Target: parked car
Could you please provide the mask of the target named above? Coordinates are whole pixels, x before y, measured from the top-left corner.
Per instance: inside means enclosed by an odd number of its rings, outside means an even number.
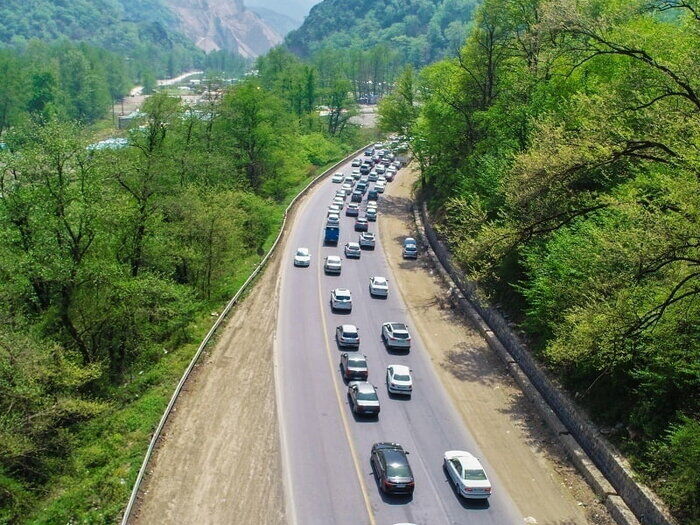
[[[373,170],[373,171],[370,172],[368,176],[368,181],[371,182],[376,182],[378,178],[378,172]]]
[[[334,214],[339,214],[341,210],[342,210],[340,206],[336,204],[332,204],[328,207],[327,214],[327,215]]]
[[[492,486],[479,460],[470,453],[465,451],[454,450],[445,452],[444,457],[444,467],[456,489],[461,496],[468,499],[486,499],[492,494]]]
[[[337,288],[331,291],[330,304],[332,311],[337,310],[348,311],[348,312],[352,310],[352,298],[351,293],[349,289],[341,288]]]
[[[373,444],[371,451],[371,461],[372,469],[382,492],[390,494],[413,494],[415,487],[415,480],[408,459],[408,454],[400,444],[383,442]]]
[[[346,199],[347,193],[345,189],[341,188],[342,189],[336,190],[335,194],[335,198],[341,198],[344,200]]]
[[[349,404],[353,413],[359,415],[378,416],[380,412],[380,403],[377,394],[376,389],[372,384],[365,381],[351,381],[348,385],[348,394]]]
[[[342,266],[341,259],[339,256],[328,255],[330,256],[325,257],[324,266],[324,271],[329,274],[340,274]]]
[[[366,163],[362,165],[361,165],[359,169],[359,173],[362,175],[370,174],[369,173],[372,167],[368,164]]]
[[[384,297],[388,297],[388,283],[387,279],[381,276],[374,276],[369,278],[369,291],[371,296]]]
[[[364,182],[361,181],[357,183],[355,192],[356,191],[360,191],[364,196],[364,193],[367,191],[368,185],[366,182]]]
[[[387,389],[389,393],[410,396],[412,395],[412,380],[411,371],[408,366],[396,364],[392,364],[387,367],[386,380]]]
[[[379,175],[383,175],[386,171],[387,168],[385,166],[381,165],[380,165],[375,168],[377,174]]]
[[[358,217],[356,219],[354,227],[355,231],[365,231],[365,233],[368,229],[368,223],[367,218],[363,217]]]
[[[359,203],[363,200],[363,192],[362,192],[358,190],[354,190],[351,196],[351,201]]]
[[[350,216],[355,217],[359,216],[359,204],[355,202],[352,202],[347,205],[346,210],[345,212],[346,216]]]
[[[377,209],[378,205],[378,202],[376,201],[368,201],[367,204],[367,209],[372,209],[370,208]]]
[[[367,199],[369,201],[374,201],[378,200],[379,196],[379,193],[376,188],[374,188],[368,192]]]
[[[339,346],[344,347],[359,347],[360,343],[360,338],[358,330],[356,326],[347,324],[348,325],[339,325],[336,329],[336,340]]]
[[[384,193],[385,189],[385,183],[377,182],[374,187],[374,190],[379,193]]]
[[[415,239],[411,237],[407,237],[403,243],[403,249],[402,254],[404,259],[416,259],[418,255],[417,243]]]
[[[404,323],[392,322],[383,323],[382,328],[381,337],[387,348],[396,348],[409,350],[411,345],[411,337],[407,327]]]
[[[341,355],[340,366],[341,372],[345,380],[367,380],[368,374],[368,369],[367,360],[365,355],[356,353],[350,354],[346,352]]]
[[[333,175],[331,180],[332,180],[333,183],[340,183],[343,181],[344,177],[344,176],[342,173],[338,172]]]
[[[341,210],[342,210],[345,204],[345,199],[341,197],[337,196],[338,197],[334,197],[332,203],[337,206],[339,206]]]
[[[355,179],[351,176],[346,176],[343,184],[348,184],[352,187],[351,188],[353,187],[355,183]]]
[[[387,171],[385,175],[386,179],[388,182],[392,182],[394,180],[395,176],[395,172],[389,171]]]
[[[349,242],[345,244],[344,251],[346,258],[355,258],[359,259],[361,256],[361,249],[359,243],[353,242]]]
[[[301,267],[310,267],[310,254],[309,249],[304,247],[297,248],[294,258],[294,266]]]
[[[353,185],[346,182],[344,182],[341,188],[347,192],[345,193],[349,193],[352,192],[353,186]]]
[[[361,167],[360,169],[356,169],[352,170],[352,179],[356,181],[360,179],[361,175]]]
[[[352,161],[351,165],[354,169],[354,167],[358,167],[360,166],[362,162],[360,158],[356,158]]]
[[[375,222],[377,219],[377,213],[376,208],[368,208],[365,215],[368,221]]]
[[[375,247],[375,234],[368,232],[362,232],[359,237],[359,244],[361,248],[374,249]]]

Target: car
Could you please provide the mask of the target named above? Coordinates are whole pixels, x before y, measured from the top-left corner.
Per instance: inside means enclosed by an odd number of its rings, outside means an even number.
[[[386,380],[387,389],[390,394],[397,394],[411,396],[412,394],[412,381],[411,370],[408,366],[396,364],[392,364],[387,367]]]
[[[354,169],[354,167],[358,167],[360,166],[362,162],[360,158],[356,158],[352,161],[351,165]]]
[[[344,201],[347,195],[347,194],[346,190],[341,188],[335,192],[335,198],[342,198],[343,200]]]
[[[344,180],[344,184],[349,184],[353,187],[355,183],[355,179],[351,176],[346,176]]]
[[[353,242],[349,242],[345,244],[344,251],[346,258],[355,258],[359,259],[361,256],[361,249],[359,243]]]
[[[360,166],[359,173],[362,175],[366,175],[370,173],[371,167],[369,164],[362,164],[364,165]]]
[[[386,179],[388,182],[392,182],[394,180],[395,176],[395,172],[389,171],[387,171],[385,175]]]
[[[362,232],[359,237],[359,244],[361,248],[374,249],[375,247],[375,234],[368,232]]]
[[[357,217],[355,223],[354,227],[355,231],[362,231],[366,232],[368,229],[368,223],[367,218],[363,217]]]
[[[336,341],[340,347],[359,347],[360,343],[360,339],[359,332],[356,326],[348,324],[344,325],[339,325],[336,329]]]
[[[377,395],[376,388],[372,384],[365,381],[352,381],[348,383],[348,390],[347,394],[350,407],[354,414],[361,415],[378,416],[380,412],[380,403]]]
[[[377,201],[368,201],[367,204],[367,209],[374,208],[372,209],[377,209],[378,205]]]
[[[411,237],[409,237],[404,240],[403,245],[402,255],[404,259],[416,259],[418,256],[418,252],[416,240]]]
[[[367,183],[363,182],[358,182],[356,186],[356,191],[360,191],[363,194],[367,191],[368,185]]]
[[[354,181],[355,181],[359,180],[361,176],[361,172],[360,169],[355,169],[353,170],[352,171],[352,177]]]
[[[369,177],[367,176],[362,176],[359,180],[359,182],[364,184],[367,185],[368,185],[369,181]]]
[[[415,480],[408,459],[408,453],[400,444],[383,442],[373,444],[371,451],[371,456],[370,460],[373,472],[376,478],[382,492],[389,494],[413,494],[415,487]]]
[[[446,451],[444,457],[444,467],[448,474],[458,493],[463,497],[469,499],[487,499],[492,494],[492,486],[481,464],[478,459],[468,452],[458,450]]]
[[[341,258],[338,256],[328,255],[330,256],[325,257],[324,266],[324,271],[329,274],[340,274],[342,267]]]
[[[367,220],[372,222],[376,222],[377,218],[377,212],[376,208],[367,208],[365,216]]]
[[[327,215],[334,214],[339,214],[342,209],[339,205],[335,204],[331,204],[328,208],[327,213]]]
[[[339,226],[340,222],[340,218],[339,214],[329,214],[327,217],[326,221],[326,225],[329,226]]]
[[[386,187],[387,181],[387,180],[385,176],[383,175],[380,176],[379,176],[377,181],[378,185],[380,183],[385,185]]]
[[[352,193],[351,198],[351,202],[355,202],[360,203],[363,199],[363,192],[362,192],[356,189]]]
[[[331,291],[330,304],[332,311],[339,310],[348,311],[348,312],[352,310],[352,298],[351,293],[349,289],[341,288],[337,288]]]
[[[384,193],[385,189],[385,183],[383,183],[377,182],[374,187],[374,190],[379,193]]]
[[[355,217],[359,216],[359,204],[355,202],[352,202],[347,205],[346,210],[345,212],[346,216],[350,216]]]
[[[345,204],[345,199],[341,197],[334,197],[333,202],[333,204],[339,206],[341,211]]]
[[[368,181],[371,182],[376,182],[378,178],[378,172],[373,170],[373,171],[370,172],[368,176]]]
[[[383,175],[386,171],[387,168],[385,166],[381,165],[380,165],[375,168],[377,174],[379,175]]]
[[[341,188],[347,192],[349,194],[351,191],[352,193],[353,185],[346,182],[344,182]]]
[[[391,165],[392,166],[396,168],[396,169],[400,169],[402,166],[402,162],[399,160],[394,160]]]
[[[411,345],[411,337],[407,327],[404,323],[394,322],[387,322],[382,324],[382,328],[381,337],[387,348],[397,348],[409,350]]]
[[[374,276],[369,278],[369,291],[371,296],[384,297],[388,297],[388,283],[387,279],[381,276]]]
[[[366,356],[362,354],[354,353],[350,354],[346,352],[341,355],[340,365],[340,369],[345,381],[354,380],[360,380],[364,381],[367,380],[368,374],[368,368]]]
[[[371,157],[374,153],[375,150],[372,148],[370,148],[364,151],[364,156],[367,157]]]
[[[374,201],[378,200],[379,196],[379,192],[374,188],[368,192],[367,199],[369,201]]]
[[[301,267],[310,267],[310,254],[309,249],[304,247],[299,247],[294,256],[294,266]]]
[[[344,180],[344,176],[343,173],[339,172],[336,172],[332,177],[332,179],[331,179],[333,183],[340,183]]]

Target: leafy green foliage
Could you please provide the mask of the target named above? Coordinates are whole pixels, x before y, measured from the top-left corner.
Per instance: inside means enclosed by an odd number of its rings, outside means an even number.
[[[0,393],[0,518],[6,522],[111,521],[121,511],[151,432],[164,407],[173,384],[208,325],[209,313],[233,293],[261,257],[279,226],[285,203],[317,169],[355,148],[359,137],[351,125],[331,136],[325,123],[314,112],[297,114],[294,110],[295,93],[264,88],[256,79],[230,87],[221,99],[193,109],[183,107],[179,99],[162,94],[153,95],[143,104],[144,124],[130,131],[126,149],[90,150],[85,128],[66,118],[69,111],[52,110],[64,98],[64,108],[79,107],[81,84],[39,83],[33,99],[40,117],[17,122],[4,135],[7,147],[0,151]],[[83,71],[85,57],[69,46],[66,61]],[[269,74],[265,80],[279,87],[279,79]]]
[[[416,84],[417,102],[409,104],[401,89],[379,107],[385,129],[409,134],[435,216],[461,266],[526,329],[540,358],[556,372],[599,423],[627,430],[615,438],[683,522],[694,523],[700,519],[698,500],[697,422],[700,414],[700,195],[698,143],[700,139],[700,67],[696,52],[700,47],[697,2],[484,0],[460,55],[425,68]]]

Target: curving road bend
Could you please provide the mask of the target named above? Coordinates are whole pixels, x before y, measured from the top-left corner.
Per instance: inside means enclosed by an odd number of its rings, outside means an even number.
[[[505,525],[523,523],[522,516],[466,428],[440,383],[416,330],[411,330],[412,348],[409,354],[389,354],[380,340],[380,326],[387,321],[411,322],[405,304],[394,286],[379,237],[375,251],[364,251],[360,260],[345,259],[341,250],[345,242],[357,241],[359,234],[353,231],[354,218],[341,215],[341,232],[339,246],[323,246],[322,233],[327,207],[339,186],[326,179],[312,192],[297,212],[284,254],[280,287],[280,306],[275,347],[275,372],[282,438],[287,504],[292,524],[367,524],[387,525],[404,522],[426,525],[449,524],[482,524]],[[370,382],[376,384],[381,404],[379,420],[356,419],[348,407],[345,385],[339,371],[340,350],[335,343],[334,328],[343,322],[358,325],[361,337],[360,351],[368,356]],[[401,444],[410,452],[409,459],[417,482],[413,498],[383,496],[375,482],[369,460],[370,447],[377,441],[393,441]],[[442,456],[445,450],[466,449],[482,460],[495,490],[488,503],[468,503],[457,497],[442,468]],[[388,397],[384,380],[386,367],[392,363],[409,365],[413,370],[414,394],[407,400]],[[349,288],[354,296],[352,314],[333,314],[329,306],[330,291],[337,287]],[[368,289],[369,276],[381,275],[390,279],[389,299],[371,299]],[[340,276],[324,276],[322,265],[324,256],[333,254],[341,255],[344,267]],[[294,268],[292,262],[294,251],[301,246],[311,249],[311,268]],[[370,231],[377,233],[381,227],[382,203],[379,199],[379,223],[370,223]],[[349,174],[352,169],[349,162],[339,170]]]

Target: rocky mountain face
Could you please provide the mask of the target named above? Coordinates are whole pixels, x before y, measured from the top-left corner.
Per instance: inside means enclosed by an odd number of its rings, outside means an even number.
[[[254,12],[246,8],[242,0],[164,0],[165,4],[180,18],[180,30],[201,49],[207,52],[223,49],[238,53],[244,57],[253,58],[266,52],[272,47],[282,42],[282,36]]]

